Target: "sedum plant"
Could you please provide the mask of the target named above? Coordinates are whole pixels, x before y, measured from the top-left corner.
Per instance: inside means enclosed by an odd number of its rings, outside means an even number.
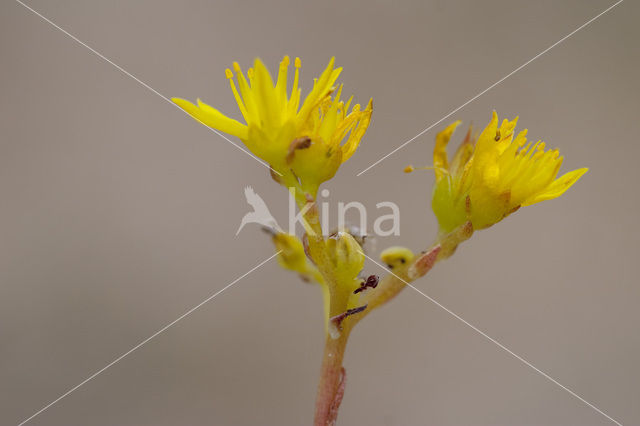
[[[198,99],[196,104],[175,97],[173,101],[201,123],[239,138],[251,152],[269,164],[272,178],[293,193],[303,218],[305,232],[302,238],[274,229],[271,233],[280,266],[299,274],[305,281],[315,281],[322,289],[324,300],[325,345],[316,403],[314,426],[334,425],[345,388],[345,370],[342,364],[348,338],[355,325],[371,312],[395,297],[410,283],[425,275],[437,262],[451,256],[460,243],[470,238],[475,231],[490,227],[522,207],[559,197],[586,172],[586,167],[557,176],[563,160],[557,149],[546,150],[544,142],[528,143],[525,130],[515,134],[517,119],[499,121],[495,111],[485,129],[475,136],[470,129],[453,156],[448,158],[447,145],[460,121],[456,121],[437,134],[432,165],[424,168],[433,170],[435,177],[431,206],[438,220],[439,232],[431,246],[418,253],[403,247],[390,247],[382,251],[381,260],[389,267],[389,273],[382,278],[362,275],[365,259],[361,237],[346,228],[330,233],[322,227],[316,199],[320,185],[333,177],[343,162],[347,161],[356,151],[370,123],[372,112],[372,100],[364,107],[341,99],[343,87],[336,83],[342,69],[334,67],[333,57],[303,99],[300,81],[301,59],[295,58],[293,84],[288,90],[289,57],[285,56],[279,67],[276,82],[260,59],[256,59],[245,75],[237,63],[225,72],[245,123],[232,119]],[[404,171],[410,172],[415,169],[409,165]]]

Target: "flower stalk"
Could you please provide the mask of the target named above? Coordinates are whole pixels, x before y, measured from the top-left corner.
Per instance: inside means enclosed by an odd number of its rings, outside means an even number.
[[[330,334],[326,335],[320,376],[317,393],[314,422],[314,426],[325,426],[334,425],[337,420],[338,410],[340,406],[346,383],[346,371],[342,365],[350,332],[350,327],[344,330],[337,338],[333,338]]]

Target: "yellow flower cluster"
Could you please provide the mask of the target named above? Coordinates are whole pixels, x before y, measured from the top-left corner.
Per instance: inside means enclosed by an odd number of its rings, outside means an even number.
[[[470,221],[476,231],[491,226],[521,207],[559,197],[589,169],[583,168],[572,171],[556,178],[563,160],[557,149],[545,150],[545,142],[539,141],[533,144],[526,139],[527,129],[514,136],[517,118],[511,121],[505,120],[498,126],[498,115],[494,112],[491,121],[474,142],[470,131],[449,163],[446,148],[452,134],[460,122],[454,122],[436,136],[433,167],[436,179],[432,199],[432,208],[438,220],[441,233],[448,233]]]
[[[299,274],[305,281],[316,281],[322,286],[325,302],[325,321],[328,325],[333,318],[338,330],[344,318],[364,311],[370,302],[374,308],[396,293],[395,288],[378,291],[378,299],[370,295],[378,279],[369,282],[361,276],[365,258],[360,245],[349,232],[338,232],[324,239],[315,199],[319,185],[333,177],[340,166],[354,154],[370,124],[372,109],[372,101],[363,109],[350,98],[345,102],[341,98],[343,86],[335,84],[342,69],[334,67],[333,57],[304,99],[300,85],[300,58],[295,58],[292,88],[288,90],[290,59],[286,56],[281,60],[275,84],[263,61],[256,59],[245,75],[237,63],[226,74],[244,123],[229,117],[198,99],[196,104],[176,97],[172,100],[199,122],[239,138],[251,152],[271,165],[273,179],[292,189],[304,215],[307,234],[303,241],[294,235],[279,233],[273,235],[280,265]],[[585,167],[556,178],[563,160],[557,149],[545,150],[544,142],[528,143],[525,130],[514,135],[517,119],[500,122],[494,111],[491,121],[475,140],[470,132],[450,160],[447,154],[447,146],[459,120],[437,134],[432,168],[436,174],[431,204],[440,226],[439,241],[426,252],[416,255],[403,247],[392,247],[382,252],[382,260],[398,273],[410,280],[423,276],[437,260],[451,256],[459,243],[469,238],[474,231],[491,226],[521,207],[560,196],[586,172]],[[307,202],[313,205],[311,209],[303,209]]]
[[[233,93],[246,125],[229,117],[198,99],[196,104],[175,97],[173,101],[201,123],[239,138],[252,153],[269,163],[275,172],[274,177],[281,183],[288,186],[299,184],[302,190],[315,197],[320,184],[334,176],[340,165],[353,155],[369,125],[372,111],[372,100],[363,111],[359,104],[355,104],[349,113],[352,97],[346,103],[340,100],[342,86],[334,87],[342,68],[334,68],[334,57],[319,78],[315,79],[313,88],[302,102],[299,81],[300,58],[294,60],[295,72],[291,92],[287,90],[290,59],[286,55],[280,64],[277,80],[274,85],[271,75],[261,60],[256,58],[253,68],[248,69],[246,78],[237,62],[233,64],[235,74],[229,69],[225,70]]]

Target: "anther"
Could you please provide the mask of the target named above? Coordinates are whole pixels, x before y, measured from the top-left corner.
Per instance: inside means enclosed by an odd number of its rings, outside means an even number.
[[[237,73],[241,72],[241,69],[239,64],[237,63],[239,62],[233,62],[233,68]]]
[[[226,78],[231,79],[233,78],[233,73],[228,67],[225,71]]]
[[[414,171],[416,169],[411,165],[409,165],[405,167],[404,170],[405,173],[410,173]]]
[[[500,129],[497,129],[496,132],[495,141],[500,141],[501,137]]]
[[[296,57],[294,61],[294,65],[296,68],[300,68],[301,66],[301,61],[299,57]]]

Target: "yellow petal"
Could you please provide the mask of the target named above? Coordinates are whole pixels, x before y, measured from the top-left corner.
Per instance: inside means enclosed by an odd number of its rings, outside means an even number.
[[[491,120],[482,132],[478,138],[476,145],[475,152],[476,150],[476,156],[484,156],[487,152],[492,150],[496,144],[496,139],[498,127],[498,116],[496,111],[493,111]]]
[[[205,125],[240,138],[242,140],[246,140],[248,135],[248,130],[246,126],[239,122],[226,116],[214,108],[198,100],[198,106],[186,100],[178,98],[172,98],[172,101],[179,106],[197,121]]]
[[[254,62],[254,75],[252,87],[255,91],[255,98],[258,105],[262,120],[264,125],[270,125],[276,128],[280,123],[281,117],[280,115],[281,109],[279,105],[273,81],[268,70],[262,61],[257,57]]]
[[[436,135],[436,141],[434,151],[434,168],[436,180],[442,179],[449,170],[449,166],[446,148],[452,134],[461,122],[460,119],[447,127]]]
[[[524,202],[521,206],[527,206],[542,201],[553,199],[559,197],[583,175],[588,171],[588,168],[582,168],[567,173],[554,181],[542,192],[535,195]]]

